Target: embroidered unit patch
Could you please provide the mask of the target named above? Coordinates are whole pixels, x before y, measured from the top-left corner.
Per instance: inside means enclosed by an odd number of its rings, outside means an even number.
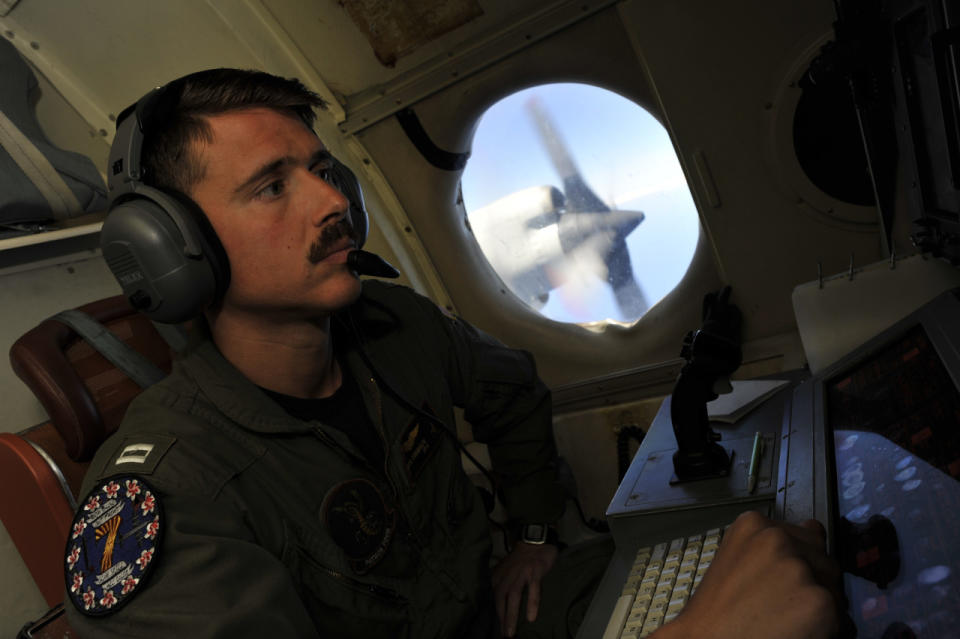
[[[125,475],[116,475],[103,481],[85,497],[72,525],[67,542],[64,572],[69,597],[77,609],[87,615],[98,616],[113,613],[131,599],[143,585],[155,564],[164,523],[159,499],[142,478]]]
[[[394,535],[397,517],[396,512],[386,504],[378,488],[368,479],[353,479],[338,484],[328,492],[321,507],[321,516],[334,541],[344,552],[354,570],[359,574],[366,573],[384,557]]]

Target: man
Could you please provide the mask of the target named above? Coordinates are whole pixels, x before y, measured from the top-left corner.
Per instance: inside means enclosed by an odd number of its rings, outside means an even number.
[[[145,182],[197,204],[229,261],[229,286],[202,314],[208,333],[177,363],[171,376],[146,391],[132,404],[119,431],[101,447],[90,468],[67,555],[68,616],[81,636],[484,637],[515,634],[520,618],[550,623],[540,609],[541,583],[558,558],[555,545],[520,542],[492,572],[488,569],[491,545],[486,511],[463,471],[452,428],[454,406],[461,406],[477,440],[487,442],[507,514],[519,524],[552,524],[563,511],[563,494],[556,482],[549,395],[527,354],[508,349],[405,288],[360,280],[346,260],[361,241],[348,214],[349,202],[331,181],[332,160],[311,128],[318,99],[298,83],[255,72],[216,70],[191,75],[176,84],[176,107],[144,139]],[[783,623],[785,610],[799,621],[789,636],[823,636],[810,620],[832,627],[833,606],[823,585],[835,580],[815,530],[779,527],[751,516],[736,522],[690,610],[660,632],[724,630],[715,636],[748,636],[771,618]],[[780,566],[776,588],[769,588],[770,566]],[[736,560],[750,546],[745,569]]]

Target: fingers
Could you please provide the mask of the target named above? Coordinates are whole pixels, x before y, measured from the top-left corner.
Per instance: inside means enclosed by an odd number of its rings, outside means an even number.
[[[516,631],[523,588],[522,584],[514,584],[519,587],[512,588],[508,591],[506,599],[506,613],[505,617],[500,617],[503,621],[503,632],[506,637],[513,637]]]
[[[493,581],[495,597],[495,604],[498,616],[501,623],[501,632],[506,637],[511,637],[515,634],[519,616],[520,606],[524,589],[527,584],[527,579],[522,572],[510,571],[499,572],[495,571]]]
[[[531,574],[517,573],[507,579],[501,578],[495,586],[495,602],[498,616],[501,621],[501,630],[505,637],[511,637],[516,633],[524,591],[525,589],[527,593],[527,603],[525,609],[525,617],[528,622],[534,622],[537,617],[541,600],[541,586],[540,579]]]
[[[524,611],[526,620],[531,623],[537,619],[541,602],[541,579],[549,572],[555,561],[558,552],[556,546],[519,544],[494,570],[492,577],[496,607],[503,634],[510,637],[516,633],[524,591],[527,590],[527,603]]]
[[[829,590],[841,602],[844,598],[842,587],[842,573],[837,562],[826,555],[826,529],[818,520],[809,519],[798,526],[784,525],[785,530],[800,544],[794,545],[798,553],[812,568],[815,581]]]
[[[540,602],[540,580],[535,578],[530,580],[529,584],[526,615],[527,622],[532,622],[536,620]]]
[[[804,561],[809,568],[812,579],[816,584],[826,589],[843,609],[846,599],[843,591],[842,572],[838,564],[826,554],[826,530],[822,523],[814,519],[809,519],[798,525],[772,521],[756,513],[743,513],[729,532],[734,532],[735,527],[740,535],[739,544],[749,539],[752,544],[759,536],[769,535],[778,539],[781,544],[785,539],[793,554]]]

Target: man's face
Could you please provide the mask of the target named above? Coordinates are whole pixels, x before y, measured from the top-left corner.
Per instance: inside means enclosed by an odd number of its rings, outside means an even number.
[[[319,139],[296,117],[265,108],[249,108],[207,118],[213,133],[212,143],[195,147],[206,173],[190,194],[206,214],[223,245],[230,260],[231,280],[222,308],[285,320],[320,318],[354,301],[360,293],[360,281],[346,266],[346,256],[355,245],[349,222],[347,199],[325,180],[331,162]]]

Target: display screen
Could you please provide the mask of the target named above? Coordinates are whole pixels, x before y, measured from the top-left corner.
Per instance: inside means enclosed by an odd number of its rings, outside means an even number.
[[[828,381],[825,389],[827,418],[833,441],[836,465],[837,553],[845,570],[845,586],[859,639],[958,636],[960,625],[960,479],[960,394],[923,328],[918,325],[859,363]]]

